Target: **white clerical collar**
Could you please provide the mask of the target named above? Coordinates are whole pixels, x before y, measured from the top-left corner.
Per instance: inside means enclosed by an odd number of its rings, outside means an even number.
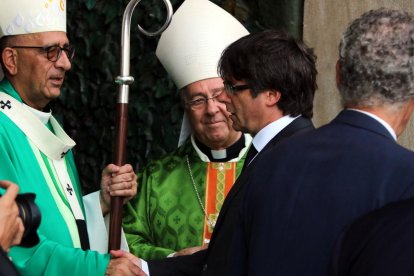
[[[269,124],[260,130],[254,137],[252,142],[257,151],[259,152],[266,146],[268,142],[293,121],[301,115],[294,117],[293,117],[289,115],[286,115]]]
[[[227,150],[225,149],[221,150],[211,150],[211,153],[214,159],[222,159],[227,158]]]
[[[23,104],[24,107],[32,112],[42,123],[46,125],[49,121],[49,120],[52,115],[52,111],[46,112],[40,111],[29,106],[25,104]]]
[[[238,161],[244,156],[248,149],[250,144],[251,144],[252,138],[249,134],[243,134],[244,138],[244,147],[239,151],[238,156],[227,161],[225,162],[236,162]],[[190,137],[192,145],[200,159],[205,162],[211,162],[211,161],[207,155],[199,148],[193,134]],[[225,156],[226,159],[227,157],[228,152],[226,148],[223,153],[221,150],[215,151],[211,150],[212,157],[219,159],[217,156]]]
[[[369,116],[377,121],[385,127],[394,139],[395,140],[397,141],[397,137],[395,132],[393,128],[385,121],[379,117],[369,112],[357,109],[351,108],[347,108],[347,110],[350,110],[359,112],[367,115],[368,116]]]

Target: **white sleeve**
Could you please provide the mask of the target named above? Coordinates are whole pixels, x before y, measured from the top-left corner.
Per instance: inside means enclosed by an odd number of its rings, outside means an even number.
[[[96,251],[103,254],[108,253],[108,244],[109,226],[110,216],[109,214],[104,217],[102,215],[102,210],[100,204],[99,191],[92,193],[87,195],[83,197],[83,201],[85,209],[85,216],[88,234],[90,245],[90,249]],[[123,229],[121,229],[121,249],[125,251],[129,252],[129,248],[127,243]]]

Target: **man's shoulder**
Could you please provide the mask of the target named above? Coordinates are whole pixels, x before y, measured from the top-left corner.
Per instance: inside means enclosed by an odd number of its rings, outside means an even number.
[[[186,144],[185,144],[170,152],[166,153],[160,157],[155,159],[150,160],[145,167],[145,170],[150,171],[152,172],[157,170],[157,168],[163,167],[167,166],[171,168],[176,166],[175,165],[178,163],[182,163],[184,159],[188,153],[188,150]]]
[[[0,133],[3,133],[17,130],[18,129],[14,122],[5,114],[0,110]]]

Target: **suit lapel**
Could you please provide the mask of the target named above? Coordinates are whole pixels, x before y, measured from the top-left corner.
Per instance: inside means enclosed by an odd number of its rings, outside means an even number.
[[[272,138],[269,142],[258,154],[255,159],[251,161],[250,165],[243,169],[242,173],[239,176],[229,192],[224,202],[219,215],[213,234],[212,238],[211,243],[213,243],[215,234],[221,226],[222,222],[225,218],[226,214],[229,209],[234,198],[239,193],[241,189],[248,181],[251,169],[254,167],[255,163],[264,152],[275,146],[280,142],[286,138],[294,135],[314,129],[314,127],[310,119],[299,117],[293,121],[281,131]]]
[[[269,142],[258,155],[256,158],[262,154],[270,148],[274,147],[275,146],[286,138],[314,129],[313,123],[312,123],[310,119],[305,118],[301,117],[299,117],[293,121],[272,138]]]

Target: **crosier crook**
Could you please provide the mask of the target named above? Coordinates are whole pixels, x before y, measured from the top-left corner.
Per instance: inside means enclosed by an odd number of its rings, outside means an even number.
[[[128,109],[129,87],[134,81],[133,77],[129,76],[130,70],[130,30],[131,18],[134,10],[140,1],[141,0],[133,0],[128,3],[123,15],[121,42],[121,61],[120,76],[116,77],[115,81],[119,86],[119,90],[117,102],[115,123],[116,121],[114,155],[114,164],[120,166],[125,165],[127,128],[128,124]],[[120,249],[122,214],[122,209],[123,201],[122,197],[116,196],[111,198],[110,225],[108,250],[116,250]],[[171,21],[173,12],[173,8],[169,0],[163,0],[167,10],[167,18],[163,26],[158,31],[152,32],[148,32],[138,25],[139,31],[148,36],[154,36],[160,34],[167,28]]]

